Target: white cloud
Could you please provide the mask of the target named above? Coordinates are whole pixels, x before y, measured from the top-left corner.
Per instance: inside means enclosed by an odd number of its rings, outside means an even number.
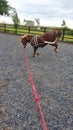
[[[73,28],[72,21],[73,23],[73,14],[72,16],[73,10],[73,0],[44,0],[46,1],[38,0],[20,0],[22,1],[18,0],[8,0],[8,1],[11,6],[16,8],[18,15],[22,22],[24,20],[22,19],[27,19],[31,20],[29,19],[34,20],[36,18],[40,18],[41,25],[42,23],[44,26],[49,25],[54,26],[54,25],[58,26],[58,25],[60,26],[63,20],[65,20],[67,25],[68,26],[72,28]]]

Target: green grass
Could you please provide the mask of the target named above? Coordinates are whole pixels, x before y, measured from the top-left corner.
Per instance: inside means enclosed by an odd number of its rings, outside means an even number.
[[[73,36],[71,35],[65,35],[65,38],[68,38],[73,39]]]
[[[66,42],[73,43],[73,36],[71,35],[65,35],[64,38],[65,43]]]
[[[4,29],[3,25],[1,25],[0,28],[0,32],[4,32],[15,34],[15,29],[13,25],[9,26],[11,25],[6,25],[6,32]],[[30,34],[36,35],[37,33],[37,35],[44,34],[44,30],[40,29],[39,31],[37,28],[31,28],[30,33]],[[28,34],[29,32],[28,28],[23,26],[22,30],[21,28],[18,28],[17,30],[17,34],[21,35],[26,34]],[[71,35],[65,35],[64,38],[65,43],[66,42],[73,43],[73,36]],[[61,38],[60,39],[61,41]]]
[[[66,42],[73,43],[73,39],[64,38],[65,43]]]

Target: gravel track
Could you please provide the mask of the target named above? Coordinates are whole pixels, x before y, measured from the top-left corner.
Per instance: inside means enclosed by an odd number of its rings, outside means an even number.
[[[35,57],[35,58],[32,57],[33,49],[28,43],[27,50],[28,58],[30,66],[31,74],[32,72],[33,77],[40,100],[41,107],[43,112],[44,116],[48,129],[49,130],[73,130],[73,46],[72,44],[60,43],[59,46],[58,50],[58,54],[57,54],[52,50],[54,49],[52,46],[48,45],[47,46],[43,48],[39,48],[38,50],[40,53],[40,55]],[[26,63],[25,62],[24,49],[19,43],[20,36],[18,36],[7,34],[0,33],[0,130],[43,130],[43,127],[38,109],[36,104],[34,98],[30,82],[29,81],[29,77],[27,71]]]

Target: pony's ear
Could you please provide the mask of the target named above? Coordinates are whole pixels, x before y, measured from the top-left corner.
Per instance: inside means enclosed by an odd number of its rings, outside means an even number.
[[[20,42],[22,43],[23,36],[20,36]]]
[[[58,32],[58,37],[61,37],[62,33],[61,29],[59,29]]]
[[[62,33],[61,29],[59,28],[55,30],[55,33],[57,37],[61,37]]]
[[[21,37],[22,40],[26,38],[27,35],[24,35],[22,36]]]
[[[54,31],[53,31],[55,35],[56,33],[55,29]]]
[[[24,36],[20,36],[20,44],[23,44],[26,39],[26,35],[22,35]]]

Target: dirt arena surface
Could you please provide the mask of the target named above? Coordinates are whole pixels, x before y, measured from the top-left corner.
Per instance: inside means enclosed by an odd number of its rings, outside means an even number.
[[[58,54],[57,54],[53,51],[54,49],[52,46],[48,45],[46,47],[37,49],[39,50],[40,55],[35,57],[35,58],[32,57],[33,49],[28,43],[27,49],[28,59],[30,67],[31,72],[37,89],[40,100],[41,107],[43,112],[44,116],[48,129],[49,130],[73,130],[73,45],[60,42],[58,50]],[[43,127],[37,105],[34,99],[34,97],[29,79],[29,77],[27,71],[26,63],[25,62],[24,49],[19,43],[20,36],[11,35],[7,34],[0,33],[0,130],[43,130]]]

